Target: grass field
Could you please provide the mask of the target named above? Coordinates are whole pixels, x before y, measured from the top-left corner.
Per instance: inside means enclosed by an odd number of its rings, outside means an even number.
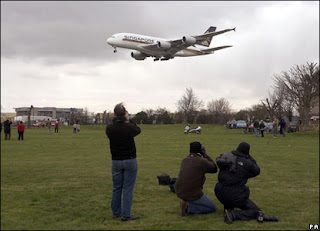
[[[202,125],[202,134],[184,134],[184,125],[140,125],[142,133],[135,138],[137,149],[138,170],[132,214],[140,216],[140,220],[125,222],[113,219],[110,206],[112,193],[111,162],[108,139],[105,134],[105,126],[81,126],[81,132],[73,135],[71,127],[60,127],[59,134],[47,134],[46,128],[36,128],[26,129],[24,141],[18,141],[18,134],[13,127],[11,141],[5,141],[3,131],[1,135],[1,230],[111,230],[115,229],[122,230],[134,229],[197,230],[307,230],[310,224],[319,224],[319,133],[291,133],[284,137],[273,138],[271,133],[267,133],[264,138],[255,138],[253,134],[241,134],[241,130],[230,130],[222,126]],[[223,222],[223,207],[216,198],[213,190],[216,183],[218,174],[207,174],[204,192],[218,204],[218,211],[214,214],[179,217],[179,199],[165,186],[158,185],[157,174],[166,173],[173,177],[177,177],[181,161],[188,153],[191,141],[199,141],[205,146],[208,154],[214,159],[223,152],[235,149],[240,142],[245,141],[251,145],[250,153],[256,160],[261,169],[261,175],[247,181],[251,191],[251,198],[263,211],[266,215],[277,215],[281,221],[260,223],[254,220],[246,222],[237,221],[230,225]]]

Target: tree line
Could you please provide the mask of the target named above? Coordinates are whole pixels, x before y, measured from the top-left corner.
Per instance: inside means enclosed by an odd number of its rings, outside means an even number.
[[[139,112],[131,119],[140,124],[174,124],[178,123],[193,124],[219,124],[223,125],[232,119],[239,120],[244,120],[250,123],[257,119],[262,120],[271,121],[275,119],[279,120],[285,117],[291,121],[294,113],[298,113],[301,123],[302,129],[309,129],[310,112],[319,102],[319,64],[312,62],[301,65],[295,65],[288,70],[272,76],[274,84],[269,92],[267,97],[251,107],[240,110],[237,113],[232,110],[231,105],[226,98],[213,99],[207,103],[205,108],[205,104],[202,100],[198,98],[195,92],[192,88],[187,88],[182,96],[176,103],[177,111],[173,113],[163,107],[156,109],[146,109]],[[108,113],[104,110],[102,123],[109,123],[112,119],[112,112]],[[97,118],[101,118],[101,115],[96,115]]]

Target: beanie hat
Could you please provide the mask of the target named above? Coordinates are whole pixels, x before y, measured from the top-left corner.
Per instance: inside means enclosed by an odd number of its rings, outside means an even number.
[[[194,142],[190,143],[190,153],[202,153],[202,146],[200,142]]]
[[[248,143],[244,142],[243,142],[241,143],[240,143],[237,149],[238,151],[244,154],[249,155],[250,145]]]

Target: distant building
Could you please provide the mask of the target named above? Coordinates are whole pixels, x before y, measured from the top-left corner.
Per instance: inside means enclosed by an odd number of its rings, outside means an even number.
[[[48,119],[53,120],[58,120],[62,122],[68,121],[75,120],[81,117],[83,113],[83,109],[77,108],[65,108],[45,107],[22,107],[18,108],[14,108],[16,112],[16,120],[28,121],[28,115],[30,115],[30,120],[33,121],[44,121]]]
[[[3,114],[1,111],[1,123],[2,123],[7,119],[9,119],[13,122],[16,115],[16,113],[9,112],[11,113],[7,112],[3,112]]]

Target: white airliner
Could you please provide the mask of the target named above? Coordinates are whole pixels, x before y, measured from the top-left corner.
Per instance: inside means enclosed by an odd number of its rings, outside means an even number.
[[[177,56],[178,57],[185,57],[202,55],[213,54],[215,51],[233,46],[224,46],[209,48],[213,36],[215,36],[227,32],[231,31],[235,31],[235,28],[216,31],[216,27],[211,26],[204,34],[195,36],[184,36],[179,39],[169,40],[147,36],[129,33],[118,33],[113,35],[105,41],[114,48],[114,53],[117,53],[116,47],[136,50],[130,53],[132,57],[137,60],[143,60],[147,57],[154,57],[154,61],[163,60],[167,60],[172,59]],[[203,46],[201,47],[195,45],[197,45]]]

